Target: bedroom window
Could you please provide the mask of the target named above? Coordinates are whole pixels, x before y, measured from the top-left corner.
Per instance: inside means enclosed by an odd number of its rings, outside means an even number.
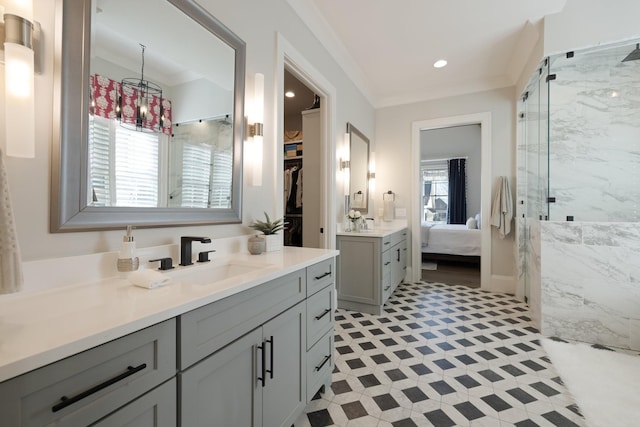
[[[424,162],[421,167],[423,185],[422,186],[423,214],[423,221],[446,224],[448,221],[447,215],[448,207],[448,165],[446,161],[441,162]]]

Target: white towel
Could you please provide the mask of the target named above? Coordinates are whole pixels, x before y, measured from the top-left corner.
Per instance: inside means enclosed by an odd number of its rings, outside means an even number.
[[[507,177],[500,176],[498,180],[497,186],[493,202],[491,218],[491,225],[498,228],[499,236],[502,239],[511,232],[511,222],[513,218],[513,206],[510,187]]]
[[[171,280],[168,276],[156,271],[148,269],[138,270],[131,273],[128,278],[131,283],[137,286],[149,289],[153,289],[159,287],[169,284]]]
[[[8,180],[5,168],[3,154],[0,149],[0,294],[12,293],[20,291],[22,287],[23,281],[20,252],[15,227],[14,215],[12,210],[8,185]]]

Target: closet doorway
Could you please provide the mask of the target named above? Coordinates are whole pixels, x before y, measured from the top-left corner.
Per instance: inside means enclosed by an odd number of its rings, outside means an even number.
[[[281,210],[286,207],[283,195],[284,186],[285,114],[285,71],[294,77],[313,93],[319,96],[303,100],[301,107],[307,116],[318,115],[317,129],[313,129],[310,123],[302,123],[302,137],[303,185],[301,198],[302,202],[302,246],[335,249],[336,220],[335,216],[336,196],[336,184],[335,180],[338,163],[336,156],[336,109],[335,105],[336,89],[328,79],[313,65],[305,58],[304,54],[291,45],[282,34],[277,33],[276,87],[277,115],[276,144],[274,145],[277,171],[275,188],[281,190],[274,193],[277,204]],[[308,147],[311,136],[319,140]],[[319,108],[308,109],[319,99]],[[312,237],[305,237],[307,230]],[[288,191],[290,198],[292,189]]]
[[[417,195],[411,201],[411,231],[412,235],[411,274],[413,280],[417,281],[421,279],[422,273],[422,243],[424,230],[422,226],[425,211],[423,195],[424,191],[424,180],[421,167],[421,133],[424,131],[470,125],[480,125],[480,217],[487,222],[490,215],[491,201],[491,112],[412,122],[412,149],[411,153],[412,165],[412,177],[411,194]],[[480,287],[484,289],[491,289],[491,229],[483,224],[480,230]]]
[[[283,204],[284,218],[287,226],[284,232],[284,246],[312,247],[321,248],[321,234],[320,175],[321,143],[320,132],[321,98],[285,67],[284,74],[284,103],[283,178]]]

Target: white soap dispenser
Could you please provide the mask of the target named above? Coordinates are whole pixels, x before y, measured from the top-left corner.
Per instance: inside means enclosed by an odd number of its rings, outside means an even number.
[[[128,225],[126,229],[126,234],[123,239],[117,262],[117,268],[118,272],[123,273],[134,271],[138,270],[139,264],[139,259],[136,255],[136,245],[132,233],[132,226]]]

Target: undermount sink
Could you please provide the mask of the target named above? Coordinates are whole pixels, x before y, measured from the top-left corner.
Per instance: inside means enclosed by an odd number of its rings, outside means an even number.
[[[245,263],[231,260],[223,261],[212,260],[211,262],[205,265],[195,265],[178,269],[165,273],[174,280],[183,284],[196,285],[208,285],[256,272],[272,266],[268,264]]]

